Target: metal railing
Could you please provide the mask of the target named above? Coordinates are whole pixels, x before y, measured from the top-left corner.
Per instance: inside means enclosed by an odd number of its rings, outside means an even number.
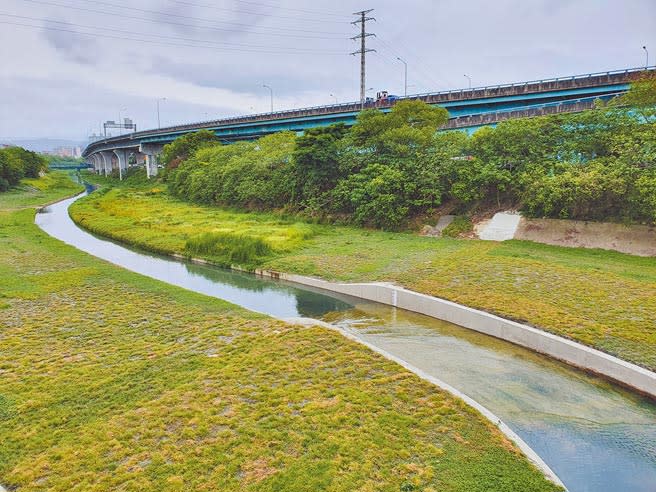
[[[510,119],[535,117],[563,113],[569,113],[586,111],[594,108],[598,99],[608,100],[626,93],[623,92],[617,92],[601,95],[603,96],[593,96],[549,103],[543,103],[539,105],[527,106],[506,110],[487,112],[458,116],[450,119],[441,129],[449,129],[462,128],[489,124]]]

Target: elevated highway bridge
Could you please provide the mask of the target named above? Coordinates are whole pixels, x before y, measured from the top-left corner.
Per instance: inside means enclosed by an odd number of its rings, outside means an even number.
[[[145,165],[149,177],[157,173],[157,159],[164,145],[187,133],[204,129],[213,131],[223,142],[258,138],[264,135],[282,131],[292,131],[300,133],[310,128],[341,123],[351,126],[355,123],[358,114],[362,109],[377,108],[387,113],[396,101],[405,99],[420,100],[432,105],[444,107],[449,111],[450,119],[442,129],[461,129],[471,132],[482,126],[493,125],[507,119],[568,112],[579,112],[592,108],[596,99],[608,100],[624,93],[629,89],[631,82],[648,73],[656,73],[656,67],[652,66],[517,83],[414,95],[392,101],[355,102],[235,117],[148,130],[102,139],[89,144],[82,155],[97,172],[107,174],[115,170],[126,171],[129,165]]]

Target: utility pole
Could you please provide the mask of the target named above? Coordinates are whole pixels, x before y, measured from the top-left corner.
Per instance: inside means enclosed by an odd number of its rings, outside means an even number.
[[[369,21],[375,21],[375,18],[366,16],[375,9],[369,9],[352,14],[360,17],[357,21],[352,22],[353,25],[360,24],[361,30],[360,35],[350,38],[354,40],[360,39],[361,43],[360,51],[359,50],[350,54],[354,55],[361,54],[360,94],[361,106],[363,110],[366,97],[365,91],[366,83],[366,52],[375,52],[376,50],[366,48],[366,38],[376,34],[366,33],[366,23]]]

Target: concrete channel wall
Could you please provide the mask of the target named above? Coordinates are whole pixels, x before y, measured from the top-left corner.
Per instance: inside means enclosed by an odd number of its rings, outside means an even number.
[[[336,283],[298,275],[259,270],[255,274],[267,277],[276,278],[389,305],[442,320],[498,338],[549,356],[575,366],[606,377],[641,393],[656,399],[656,373],[597,350],[538,329],[449,301],[404,289],[387,283]]]

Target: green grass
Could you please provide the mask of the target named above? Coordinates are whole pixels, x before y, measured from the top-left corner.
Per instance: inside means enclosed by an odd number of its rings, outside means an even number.
[[[131,273],[94,258],[45,235],[33,224],[34,210],[0,208],[0,483],[11,490],[32,491],[172,491],[176,490],[303,491],[549,491],[556,490],[488,421],[458,400],[372,352],[328,329],[290,325]],[[58,195],[67,196],[70,190],[64,187]],[[149,195],[160,203],[163,196]]]
[[[161,183],[156,194],[143,187],[114,188],[104,195],[92,196],[75,204],[71,212],[76,221],[95,232],[155,251],[184,254],[187,240],[192,236],[217,232],[251,237],[271,245],[271,254],[249,259],[245,267],[255,266],[342,281],[391,281],[413,290],[444,298],[526,323],[599,349],[656,371],[656,259],[637,257],[609,251],[558,247],[519,241],[499,243],[469,240],[427,238],[407,233],[390,233],[347,227],[303,224],[271,214],[247,213],[193,205],[171,198]],[[229,258],[200,254],[223,265],[230,262]],[[309,234],[297,234],[307,227]]]
[[[85,188],[71,180],[68,172],[64,171],[51,171],[44,176],[38,179],[23,179],[20,186],[6,192],[0,192],[0,209],[7,210],[33,207],[53,202],[63,196],[71,196],[84,190]]]
[[[264,257],[295,250],[316,234],[322,227],[280,217],[273,214],[243,213],[190,205],[170,197],[161,186],[132,188],[122,187],[103,190],[85,205],[76,205],[71,209],[75,220],[88,229],[100,234],[112,237],[152,251],[168,254],[176,253],[184,254],[189,243],[190,250],[194,252],[200,235],[210,233],[218,237],[250,238],[266,244],[267,253],[259,256],[260,262]],[[216,248],[201,255],[220,264],[228,264],[232,262],[230,249]],[[156,204],[162,207],[161,213],[156,213],[151,207]]]

